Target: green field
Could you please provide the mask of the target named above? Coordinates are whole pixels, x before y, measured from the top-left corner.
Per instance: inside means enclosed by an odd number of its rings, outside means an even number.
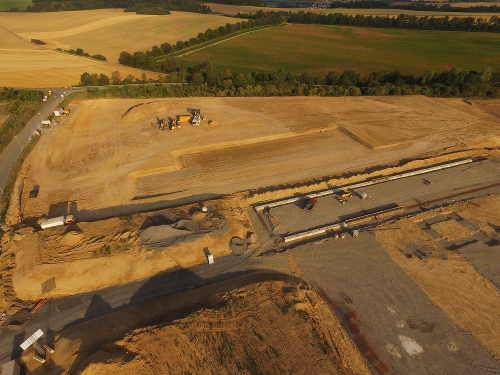
[[[398,70],[404,73],[419,73],[430,70],[441,70],[453,67],[464,69],[482,69],[487,67],[500,72],[500,34],[489,33],[434,31],[368,28],[341,26],[307,25],[290,24],[245,35],[204,49],[181,59],[191,62],[210,61],[215,64],[237,71],[259,70],[270,71],[281,69],[293,72],[324,72],[334,70],[340,71],[348,69],[364,72]]]
[[[6,11],[11,9],[14,8],[20,9],[20,10],[25,8],[29,5],[31,5],[32,1],[30,0],[0,0],[0,11]]]

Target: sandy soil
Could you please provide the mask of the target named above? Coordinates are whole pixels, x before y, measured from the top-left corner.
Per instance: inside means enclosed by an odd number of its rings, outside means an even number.
[[[0,14],[0,22],[4,27],[25,40],[36,39],[44,40],[50,48],[82,48],[90,54],[101,54],[107,57],[109,62],[116,63],[120,53],[125,50],[130,52],[148,49],[155,45],[167,42],[174,43],[180,40],[186,40],[209,28],[214,28],[227,23],[238,22],[238,19],[216,15],[212,15],[184,12],[173,12],[169,15],[162,16],[127,13],[120,9],[105,9],[99,10],[40,13],[35,14],[19,13]]]
[[[16,194],[22,193],[21,213],[17,204],[11,204],[7,220],[14,224],[22,216],[26,218],[48,214],[51,205],[66,201],[75,201],[79,210],[90,210],[127,204],[140,204],[157,200],[170,200],[206,193],[223,194],[318,177],[395,161],[420,153],[455,146],[484,144],[497,145],[499,140],[494,125],[499,119],[475,105],[471,106],[457,99],[432,99],[423,97],[351,98],[295,98],[203,98],[144,100],[85,100],[74,105],[72,115],[62,124],[46,132],[26,160],[18,179]],[[198,107],[218,125],[208,125],[206,120],[199,128],[187,126],[172,132],[160,132],[156,126],[156,118],[185,113],[188,107]],[[31,199],[27,196],[34,185],[40,185],[39,198]],[[499,106],[499,101],[492,101],[493,106]]]
[[[310,290],[298,288],[294,284],[279,281],[254,284],[219,296],[219,304],[213,303],[180,319],[134,330],[112,344],[95,348],[92,354],[82,360],[81,370],[84,375],[104,375],[118,372],[122,374],[169,374],[192,373],[219,374],[250,374],[256,372],[270,374],[292,373],[297,374],[317,373],[326,374],[370,374],[362,358],[336,318],[317,294]]]
[[[498,196],[493,196],[476,200],[456,206],[441,212],[433,212],[410,219],[401,220],[389,226],[399,228],[395,230],[381,230],[376,232],[377,240],[381,242],[391,257],[417,284],[428,296],[430,300],[442,309],[458,325],[470,333],[497,358],[500,358],[500,292],[495,286],[478,272],[460,253],[447,251],[419,227],[418,223],[433,216],[454,212],[470,220],[486,233],[493,231],[489,223],[500,223],[500,200]],[[464,238],[467,234],[467,229],[445,221],[446,224],[433,224],[431,229],[438,229],[443,238],[448,239]],[[436,254],[446,254],[445,259],[441,256],[431,256],[422,261],[415,257],[408,258],[404,255],[405,249],[411,244],[421,244]]]
[[[250,225],[246,213],[235,200],[228,199],[223,201],[214,201],[208,204],[215,216],[222,216],[224,225],[211,232],[169,245],[152,248],[143,243],[140,238],[141,230],[150,217],[158,216],[158,212],[110,219],[96,222],[80,223],[78,225],[35,232],[28,228],[17,231],[14,236],[5,235],[2,244],[6,254],[15,255],[15,269],[11,271],[12,285],[17,296],[23,299],[34,300],[44,296],[55,296],[76,294],[145,278],[169,269],[189,267],[206,262],[204,248],[208,248],[216,258],[230,253],[229,243],[231,238],[235,236],[245,238]],[[192,217],[189,213],[193,206],[186,206],[168,212],[176,212],[183,217]],[[202,219],[199,225],[212,223]]]
[[[442,12],[420,11],[393,9],[360,9],[338,8],[329,9],[307,8],[284,8],[262,7],[238,5],[221,4],[215,3],[207,3],[208,6],[215,12],[223,14],[232,15],[239,13],[254,13],[261,10],[264,11],[276,11],[305,12],[322,13],[320,14],[337,13],[355,15],[389,16],[396,17],[400,14],[408,14],[418,16],[466,17],[471,17],[488,19],[494,16],[498,16],[498,13],[494,13],[454,12]]]

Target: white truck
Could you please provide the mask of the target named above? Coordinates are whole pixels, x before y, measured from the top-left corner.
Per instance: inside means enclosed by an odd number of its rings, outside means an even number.
[[[51,121],[49,120],[43,120],[42,122],[41,120],[41,125],[45,127],[49,127],[51,125]]]
[[[52,218],[44,218],[40,220],[40,227],[44,230],[50,228],[67,225],[75,223],[75,220],[73,215],[69,215],[65,216],[61,216]]]

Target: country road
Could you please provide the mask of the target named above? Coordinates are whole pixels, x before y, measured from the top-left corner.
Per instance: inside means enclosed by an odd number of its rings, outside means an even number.
[[[0,195],[2,195],[9,181],[10,176],[24,150],[31,140],[34,131],[40,127],[41,121],[47,119],[50,114],[59,106],[62,101],[61,95],[64,91],[67,94],[73,93],[74,89],[53,89],[53,95],[49,97],[47,102],[40,107],[39,111],[11,141],[8,146],[4,149],[0,155]]]

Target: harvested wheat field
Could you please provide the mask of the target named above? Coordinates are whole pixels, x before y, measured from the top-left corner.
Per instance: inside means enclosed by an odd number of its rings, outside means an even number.
[[[161,309],[158,302],[148,302],[134,313],[128,309],[78,326],[66,336],[63,330],[56,343],[55,367],[68,368],[71,363],[75,371],[84,375],[129,374],[236,374],[250,374],[254,373],[279,374],[287,373],[302,374],[314,373],[329,374],[371,374],[362,357],[336,317],[316,292],[293,281],[263,281],[214,295],[208,290],[196,299],[203,299],[203,309],[185,306],[191,294],[200,292],[189,292],[177,297],[176,307],[184,312],[176,315],[170,312],[168,300],[162,301]],[[105,331],[108,337],[102,338],[98,327],[110,324],[118,328]],[[156,325],[143,321],[149,316],[154,316]],[[37,366],[29,360],[28,368],[35,370]],[[45,368],[45,374],[53,374],[50,366]]]
[[[124,77],[131,75],[136,78],[141,78],[143,73],[152,78],[159,77],[156,73],[145,72],[141,70],[127,67],[116,64],[111,64],[40,48],[34,48],[32,49],[0,49],[0,86],[23,88],[27,87],[32,88],[40,88],[70,86],[79,84],[81,74],[85,72],[104,74],[110,76],[114,71],[118,71]]]
[[[15,87],[21,88],[26,87],[34,88],[53,87],[75,85],[79,83],[81,74],[85,72],[103,73],[109,76],[115,71],[119,71],[123,77],[131,75],[139,79],[144,72],[151,77],[158,77],[157,73],[151,73],[117,64],[103,62],[58,52],[50,49],[45,46],[36,46],[14,32],[7,30],[3,24],[0,28],[0,86]],[[0,13],[0,18],[11,15],[11,13],[5,14]]]
[[[217,15],[213,15],[185,12],[173,12],[169,15],[142,15],[126,12],[120,9],[105,9],[99,10],[40,13],[33,14],[19,13],[0,14],[0,22],[4,27],[25,40],[36,39],[42,40],[51,48],[73,49],[82,48],[90,54],[102,54],[112,63],[117,62],[120,52],[125,50],[129,52],[149,49],[154,45],[158,45],[166,42],[174,43],[180,40],[186,40],[209,28],[216,28],[227,23],[239,22],[238,19]]]
[[[494,125],[499,121],[494,114],[484,112],[478,104],[470,105],[458,99],[433,99],[417,96],[413,97],[305,98],[298,97],[268,98],[185,98],[149,100],[110,99],[84,100],[73,104],[71,116],[55,127],[47,130],[23,165],[8,215],[7,222],[16,223],[21,217],[28,218],[49,214],[51,205],[74,200],[80,217],[94,217],[97,209],[114,207],[116,215],[123,204],[138,205],[154,201],[168,201],[205,194],[211,195],[226,194],[249,189],[314,178],[396,161],[424,152],[438,151],[453,146],[499,144]],[[186,113],[187,108],[200,108],[206,117],[199,128],[187,125],[173,131],[159,131],[156,119]],[[38,198],[28,198],[29,193],[35,185],[41,186]],[[19,207],[17,194],[21,194]]]

